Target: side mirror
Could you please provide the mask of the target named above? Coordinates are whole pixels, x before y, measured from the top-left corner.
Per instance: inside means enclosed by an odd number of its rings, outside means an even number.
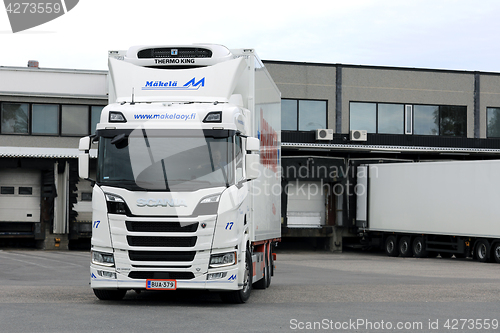
[[[90,148],[91,140],[89,136],[80,139],[79,145],[79,149],[81,152],[79,155],[78,159],[79,175],[80,178],[87,179],[89,178],[90,160],[90,156],[89,152]]]
[[[81,138],[79,142],[79,150],[82,151],[88,151],[90,150],[91,140],[90,136],[86,136],[86,137]]]
[[[247,137],[246,140],[246,149],[247,151],[258,152],[260,149],[260,140],[254,137]]]
[[[88,179],[89,177],[90,160],[90,156],[89,153],[81,153],[78,158],[79,176],[80,178],[84,179]]]
[[[260,170],[260,155],[258,154],[248,154],[247,153],[245,162],[246,174],[246,179],[251,180],[257,179],[260,175],[261,171]]]

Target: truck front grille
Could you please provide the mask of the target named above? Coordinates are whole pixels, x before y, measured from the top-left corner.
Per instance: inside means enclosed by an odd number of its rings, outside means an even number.
[[[193,261],[196,253],[195,251],[128,251],[130,260],[135,261],[157,261],[186,262]]]
[[[134,271],[129,273],[128,277],[134,279],[167,279],[186,280],[195,278],[193,272],[166,272],[144,271]]]
[[[127,236],[127,241],[130,246],[155,247],[191,247],[195,246],[197,240],[197,236],[187,237],[174,237],[140,236]]]
[[[190,223],[170,222],[148,222],[130,221],[126,221],[126,227],[128,231],[135,232],[195,232],[198,228],[199,223],[197,222]]]

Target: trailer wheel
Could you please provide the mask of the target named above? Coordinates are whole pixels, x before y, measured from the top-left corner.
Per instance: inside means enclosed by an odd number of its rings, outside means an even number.
[[[400,239],[399,244],[399,251],[401,256],[404,257],[411,257],[413,253],[412,252],[412,247],[410,237],[406,236],[404,236]]]
[[[412,249],[413,247],[413,252],[416,258],[424,258],[428,256],[428,252],[425,249],[424,241],[423,237],[419,236],[414,239]]]
[[[247,249],[245,259],[245,270],[244,284],[242,289],[228,292],[224,292],[220,293],[221,300],[227,303],[245,303],[249,299],[252,288],[252,284],[253,270],[251,254],[249,249]]]
[[[489,245],[487,241],[483,239],[481,239],[477,242],[476,247],[476,257],[479,262],[488,262],[489,258],[488,257],[488,251]]]
[[[387,255],[391,257],[397,257],[399,254],[399,252],[397,240],[395,236],[388,236],[386,239],[385,246],[385,250]]]
[[[494,244],[492,248],[492,255],[496,263],[500,263],[500,242],[498,242]]]
[[[107,290],[105,289],[93,289],[93,291],[96,297],[100,300],[122,300],[125,295],[127,291],[126,289]]]

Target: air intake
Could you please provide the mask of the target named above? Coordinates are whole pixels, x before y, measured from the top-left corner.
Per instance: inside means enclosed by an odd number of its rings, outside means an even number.
[[[212,51],[208,49],[202,48],[188,48],[184,47],[182,48],[152,48],[140,50],[137,54],[137,58],[142,59],[167,58],[212,58]]]

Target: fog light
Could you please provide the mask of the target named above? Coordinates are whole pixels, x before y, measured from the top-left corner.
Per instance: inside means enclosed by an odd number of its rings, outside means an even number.
[[[112,272],[97,270],[98,275],[104,277],[115,279],[116,279],[116,273]]]
[[[211,255],[210,262],[210,267],[212,268],[228,266],[233,265],[236,263],[236,259],[237,255],[236,252],[228,252],[230,253],[215,254]]]
[[[217,273],[213,273],[207,274],[207,280],[212,280],[225,278],[227,274],[227,272],[221,272]]]

